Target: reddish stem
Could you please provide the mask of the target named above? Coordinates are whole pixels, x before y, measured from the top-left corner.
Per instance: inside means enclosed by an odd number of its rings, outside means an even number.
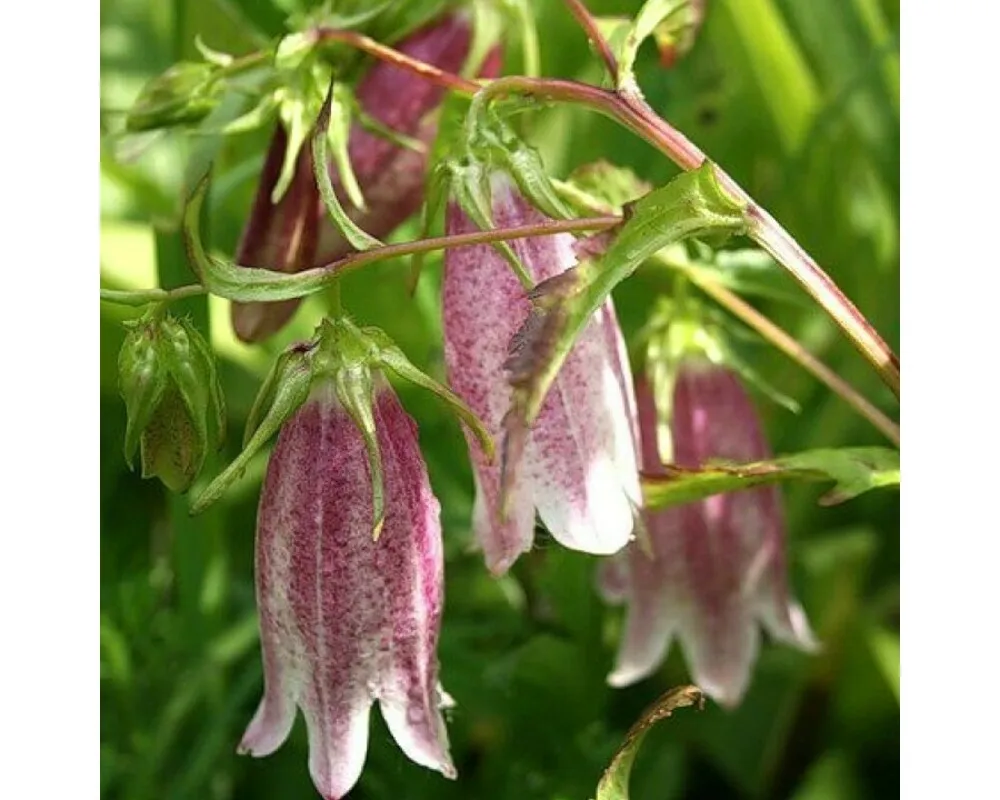
[[[826,311],[870,363],[898,398],[900,387],[899,358],[856,307],[799,244],[722,169],[712,164],[721,186],[739,203],[745,205],[751,236],[795,277],[803,287]],[[638,96],[618,93],[574,81],[511,76],[492,81],[477,94],[476,101],[482,105],[492,97],[511,94],[525,94],[550,100],[576,102],[590,107],[618,121],[653,145],[683,169],[692,171],[707,160],[705,154],[685,136],[662,119]]]
[[[352,31],[328,28],[322,28],[317,31],[320,42],[342,42],[365,52],[381,60],[409,71],[447,89],[471,95],[480,90],[482,84],[444,70],[384,45],[362,34]]]
[[[595,19],[582,0],[565,0],[566,5],[583,29],[588,38],[595,47],[607,68],[612,80],[617,79],[618,69],[617,61],[607,41],[599,29]]]

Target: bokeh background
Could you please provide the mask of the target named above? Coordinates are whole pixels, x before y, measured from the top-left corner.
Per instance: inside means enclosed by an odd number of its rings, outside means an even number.
[[[302,719],[287,744],[267,760],[238,757],[234,750],[261,691],[252,568],[255,509],[266,453],[222,502],[198,518],[188,517],[185,500],[128,471],[121,455],[126,413],[116,388],[116,359],[128,310],[101,304],[101,786],[107,799],[313,798]],[[820,262],[899,352],[899,0],[708,0],[708,18],[692,53],[672,69],[662,68],[650,44],[640,54],[638,76],[651,105],[686,133],[777,217]],[[447,601],[440,653],[443,683],[459,704],[448,716],[452,750],[461,777],[455,784],[407,762],[374,712],[367,766],[353,798],[588,798],[628,727],[660,693],[689,679],[677,647],[657,675],[623,691],[606,688],[623,612],[604,607],[593,590],[594,558],[562,550],[540,531],[536,548],[503,580],[491,579],[470,544],[471,476],[459,427],[427,395],[401,385],[402,400],[419,424],[432,482],[442,504],[447,557]],[[633,772],[633,800],[688,798],[884,798],[899,791],[899,497],[894,492],[872,493],[835,508],[818,508],[819,486],[786,487],[791,581],[825,647],[813,657],[767,643],[745,700],[737,710],[683,711],[648,735]],[[216,159],[209,225],[211,246],[230,257],[251,200],[269,131],[258,131],[219,143],[175,134],[117,141],[122,115],[145,80],[180,58],[196,58],[195,34],[215,49],[247,53],[283,32],[287,13],[309,5],[288,0],[101,0],[101,104],[101,272],[103,285],[129,289],[191,282],[176,229],[185,170]],[[437,259],[431,259],[415,298],[406,292],[406,263],[383,263],[345,280],[345,306],[361,322],[383,326],[418,364],[443,378]],[[802,406],[798,416],[756,394],[777,453],[822,446],[885,444],[873,428],[786,358],[761,345],[749,351],[756,369]],[[529,133],[555,176],[601,156],[630,167],[656,185],[677,174],[670,162],[612,123],[580,109],[558,108],[537,113]],[[220,358],[231,422],[227,447],[206,468],[210,475],[237,452],[238,435],[264,372],[278,348],[309,333],[323,305],[310,300],[288,330],[264,346],[249,349],[232,339],[226,301],[198,299],[182,307],[210,336]],[[898,413],[888,392],[827,319],[807,301],[754,301],[892,416]],[[577,28],[559,0],[537,0],[543,74],[597,80],[601,71]],[[621,321],[632,341],[649,314],[653,285],[640,273],[615,292]],[[640,3],[591,1],[595,13],[634,13]],[[521,72],[520,56],[512,40],[505,72]],[[412,224],[394,238],[412,238]]]

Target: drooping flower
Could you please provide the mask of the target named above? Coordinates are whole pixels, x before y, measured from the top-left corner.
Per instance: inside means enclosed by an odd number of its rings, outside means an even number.
[[[575,550],[607,555],[623,548],[631,535],[640,494],[633,431],[635,410],[628,359],[610,299],[594,316],[580,336],[550,390],[526,444],[520,471],[514,476],[506,521],[500,513],[500,464],[488,462],[472,437],[467,437],[475,479],[474,527],[490,571],[501,575],[532,544],[536,508],[543,523],[560,543]],[[444,261],[443,298],[445,352],[450,384],[474,411],[494,437],[500,439],[512,395],[504,371],[511,339],[532,309],[525,290],[502,255],[488,244],[447,250]],[[575,264],[574,238],[567,233],[511,241],[511,246],[536,283],[560,274]],[[498,228],[537,223],[547,218],[528,203],[504,176],[492,180],[493,218]],[[449,235],[478,229],[457,204],[451,203],[446,213],[446,230]]]
[[[235,262],[241,265],[294,273],[336,261],[354,250],[329,219],[314,178],[312,155],[308,145],[299,150],[291,183],[276,204],[271,197],[285,161],[287,134],[279,123],[273,135],[250,216],[237,247]],[[329,168],[335,191],[351,219],[372,236],[383,239],[418,209],[423,201],[427,153],[397,144],[354,123],[348,141],[348,156],[368,209],[362,212],[349,201],[333,163]],[[441,87],[413,73],[379,60],[357,84],[355,95],[361,110],[383,127],[417,140],[429,149],[437,130],[436,110],[444,93]],[[472,31],[466,14],[449,14],[424,26],[396,45],[399,51],[452,73],[460,70],[469,53]],[[231,320],[237,336],[244,341],[257,342],[275,333],[287,323],[301,302],[297,299],[267,303],[233,303]],[[499,50],[493,50],[480,69],[482,77],[494,77],[500,70]]]
[[[607,679],[612,686],[625,686],[648,676],[662,663],[675,636],[683,648],[693,680],[721,705],[736,706],[744,695],[759,646],[758,622],[780,641],[808,650],[816,646],[802,607],[788,595],[784,549],[784,524],[779,490],[772,486],[716,495],[702,501],[645,513],[650,555],[637,542],[602,565],[598,583],[607,600],[628,603],[627,618],[615,668]],[[727,368],[701,360],[684,360],[676,371],[670,427],[675,465],[696,468],[712,458],[751,462],[771,455],[757,413],[738,376]],[[657,445],[655,406],[650,386],[642,379],[636,385],[644,471],[656,475],[664,472]]]
[[[265,683],[264,695],[239,749],[254,756],[267,756],[285,742],[300,707],[307,725],[310,775],[324,798],[342,798],[358,780],[366,756],[370,706],[376,699],[391,734],[410,760],[455,778],[440,708],[446,698],[438,683],[437,645],[443,605],[443,564],[439,504],[431,491],[414,424],[380,375],[375,383],[372,413],[382,463],[385,520],[377,540],[373,539],[373,495],[369,457],[362,434],[340,400],[333,379],[315,383],[309,397],[282,429],[269,461],[258,512],[256,548],[256,579]]]

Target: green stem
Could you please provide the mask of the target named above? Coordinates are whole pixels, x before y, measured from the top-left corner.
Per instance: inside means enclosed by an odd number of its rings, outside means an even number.
[[[137,307],[154,303],[164,304],[191,297],[207,294],[205,287],[199,284],[191,284],[168,290],[158,288],[133,291],[100,288],[100,300],[121,305]]]

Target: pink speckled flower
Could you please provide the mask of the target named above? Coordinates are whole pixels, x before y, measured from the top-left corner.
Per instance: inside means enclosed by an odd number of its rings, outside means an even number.
[[[784,524],[778,488],[762,487],[709,497],[705,500],[645,514],[652,558],[637,543],[601,566],[600,587],[607,600],[628,602],[626,626],[614,670],[607,679],[612,686],[625,686],[649,675],[663,662],[674,635],[680,640],[694,681],[721,705],[736,706],[744,695],[759,646],[758,620],[776,639],[808,650],[816,646],[802,607],[787,595],[784,550]],[[715,458],[748,461],[767,458],[770,454],[757,414],[736,373],[700,360],[683,361],[675,378],[671,426],[674,464],[693,468]],[[651,391],[643,380],[636,386],[644,471],[662,475],[663,469],[656,445],[656,412]]]
[[[507,520],[500,516],[500,464],[489,463],[471,436],[466,436],[475,473],[476,495],[473,523],[489,569],[500,575],[533,543],[535,509],[554,537],[567,548],[607,555],[625,547],[633,530],[633,509],[641,501],[634,441],[635,410],[627,355],[610,299],[590,320],[561,369],[528,436],[520,469],[514,475]],[[511,338],[530,312],[531,305],[521,284],[501,254],[488,244],[448,250],[444,258],[443,301],[445,352],[451,386],[467,403],[499,441],[512,395],[504,370]],[[516,240],[509,243],[536,282],[559,275],[576,263],[571,234]],[[493,179],[493,217],[498,228],[537,223],[547,218],[526,202],[506,178]],[[447,210],[446,229],[449,235],[478,229],[454,202]]]
[[[444,722],[439,710],[445,697],[439,686],[436,650],[443,604],[443,568],[439,505],[432,493],[418,443],[416,427],[384,380],[378,379],[373,410],[383,467],[385,500],[384,526],[377,541],[372,536],[373,501],[368,458],[361,433],[339,402],[331,381],[322,382],[283,428],[270,459],[259,506],[256,548],[256,578],[265,684],[263,699],[241,742],[240,750],[260,757],[274,752],[287,737],[300,707],[308,729],[310,774],[319,792],[328,800],[344,796],[358,780],[366,756],[370,706],[376,699],[392,736],[410,759],[454,779]]]
[[[279,124],[272,139],[250,216],[236,251],[235,262],[241,265],[294,273],[338,260],[354,250],[328,218],[313,175],[313,161],[308,144],[298,153],[293,180],[278,203],[272,203],[271,194],[279,178],[287,146],[287,135]],[[335,167],[331,165],[333,184],[349,216],[364,230],[378,239],[387,236],[418,209],[423,201],[427,154],[397,144],[354,123],[348,142],[348,156],[369,210],[361,212],[348,201]],[[355,94],[361,109],[386,128],[421,141],[429,148],[438,130],[435,112],[445,91],[440,86],[386,62],[377,61],[359,82]],[[468,55],[473,31],[467,14],[448,14],[424,26],[396,45],[401,52],[450,72],[460,71]],[[301,302],[297,299],[267,303],[233,303],[232,320],[235,333],[242,340],[256,343],[284,327]],[[500,49],[492,50],[479,71],[483,77],[495,77],[500,67]]]

